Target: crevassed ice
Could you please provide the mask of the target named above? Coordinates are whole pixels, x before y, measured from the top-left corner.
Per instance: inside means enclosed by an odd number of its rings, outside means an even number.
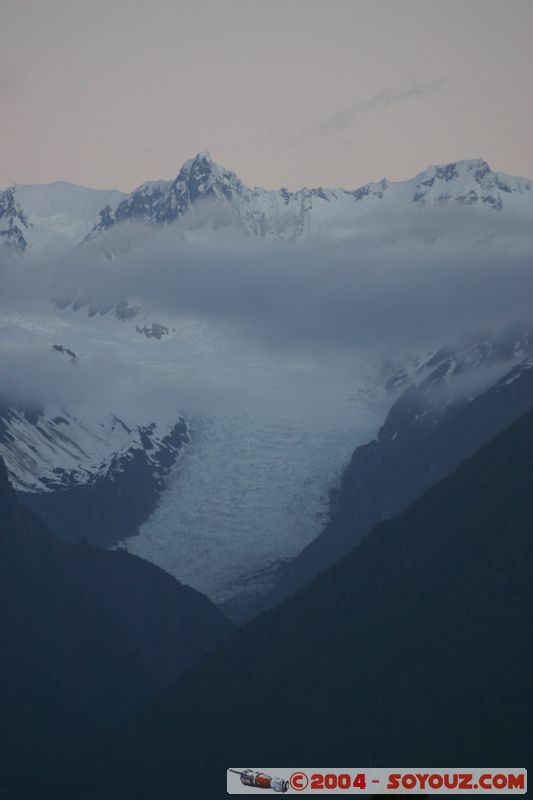
[[[205,593],[216,602],[223,602],[237,595],[250,574],[265,572],[260,589],[268,588],[270,568],[274,562],[294,556],[319,533],[326,519],[330,489],[338,480],[340,471],[355,447],[373,433],[373,420],[358,420],[357,430],[325,423],[313,428],[294,419],[272,418],[250,414],[227,414],[216,417],[196,419],[192,425],[192,441],[177,465],[156,511],[141,528],[139,536],[126,541],[129,550],[160,565],[180,580]]]

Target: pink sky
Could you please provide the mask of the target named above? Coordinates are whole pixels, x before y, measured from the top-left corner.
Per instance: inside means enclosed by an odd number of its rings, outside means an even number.
[[[267,187],[317,185],[356,187],[370,180],[407,178],[430,164],[480,156],[501,171],[533,177],[533,0],[195,0],[91,0],[0,0],[0,185],[66,180],[93,186],[130,190],[146,179],[173,178],[183,162],[201,150],[209,150],[214,159],[237,172],[247,184]]]

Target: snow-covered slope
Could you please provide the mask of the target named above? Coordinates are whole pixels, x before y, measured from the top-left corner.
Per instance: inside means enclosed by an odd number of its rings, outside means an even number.
[[[117,204],[123,196],[122,192],[92,189],[64,182],[56,182],[51,184],[29,185],[15,185],[0,193],[0,240],[18,251],[22,252],[31,247],[47,251],[68,251],[81,242],[93,228],[99,218],[99,212],[103,206]]]
[[[135,321],[121,322],[113,312],[93,320],[82,312],[58,311],[45,302],[43,310],[24,314],[0,313],[0,368],[3,398],[0,407],[0,454],[4,459],[13,485],[24,497],[24,502],[46,518],[52,530],[65,538],[77,540],[85,538],[98,544],[108,545],[136,533],[138,525],[152,513],[169,472],[188,439],[186,424],[172,400],[146,402],[144,398],[155,377],[148,372],[156,338],[136,329]],[[5,395],[6,383],[10,386],[11,396]],[[119,352],[124,360],[120,361],[114,352]]]
[[[158,474],[164,471],[161,457],[164,452],[171,464],[179,449],[169,439],[177,420],[130,426],[115,415],[78,418],[63,408],[51,406],[36,411],[7,408],[0,411],[0,448],[3,458],[8,462],[11,481],[15,489],[36,492],[50,492],[94,483],[103,478],[113,481],[117,475],[124,471],[137,452],[142,452],[149,466]]]
[[[408,181],[392,182],[386,179],[354,189],[306,188],[296,191],[249,188],[232,172],[214,162],[204,151],[185,163],[174,180],[147,181],[129,194],[94,190],[63,183],[35,186],[14,186],[0,194],[0,237],[18,252],[30,247],[73,247],[89,235],[91,239],[121,222],[134,221],[150,226],[166,225],[181,221],[185,235],[198,230],[213,231],[229,225],[235,226],[249,235],[290,241],[303,237],[350,237],[367,228],[383,225],[383,214],[405,213],[412,215],[425,208],[459,209],[466,213],[473,209],[524,216],[530,220],[533,215],[533,193],[531,180],[494,171],[481,159],[465,160],[442,165],[432,165]]]

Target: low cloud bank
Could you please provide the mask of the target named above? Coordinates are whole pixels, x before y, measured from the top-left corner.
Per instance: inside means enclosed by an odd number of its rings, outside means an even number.
[[[284,365],[277,376],[290,384],[296,363],[319,363],[321,376],[356,368],[355,364],[446,345],[452,345],[533,320],[533,240],[523,222],[485,213],[469,223],[460,213],[426,213],[423,223],[397,213],[345,240],[304,241],[292,244],[244,237],[229,226],[210,236],[187,242],[178,225],[150,234],[142,227],[121,226],[71,254],[65,262],[50,264],[30,255],[23,259],[4,259],[0,265],[0,283],[4,324],[0,341],[0,380],[4,397],[36,397],[45,385],[47,397],[88,397],[102,374],[110,384],[126,370],[120,341],[100,343],[84,358],[83,369],[75,367],[65,355],[50,351],[50,340],[29,333],[13,342],[5,319],[44,310],[68,321],[68,312],[52,308],[51,298],[83,304],[76,316],[96,313],[86,331],[96,330],[100,313],[124,301],[140,307],[146,319],[173,318],[176,330],[192,320],[205,325],[213,339],[227,335],[229,350],[241,351]],[[183,393],[194,400],[194,380],[216,395],[216,378],[191,369],[182,378]],[[228,361],[241,391],[247,382],[246,373],[238,374],[235,357]],[[68,324],[59,340],[69,346]],[[222,351],[215,368],[221,371],[225,357]],[[228,394],[229,374],[223,391]]]
[[[490,219],[474,239],[468,227],[459,228],[460,216],[426,214],[424,225],[412,225],[406,237],[407,221],[401,216],[388,220],[381,230],[361,230],[354,239],[285,243],[242,237],[229,230],[205,241],[185,242],[171,228],[140,242],[136,248],[106,262],[93,253],[80,251],[64,276],[71,290],[101,308],[131,298],[153,314],[163,311],[180,316],[193,316],[223,324],[273,349],[310,348],[372,348],[390,350],[406,345],[438,344],[484,329],[490,330],[530,318],[533,300],[533,237],[527,239],[517,225],[498,230],[499,218]]]

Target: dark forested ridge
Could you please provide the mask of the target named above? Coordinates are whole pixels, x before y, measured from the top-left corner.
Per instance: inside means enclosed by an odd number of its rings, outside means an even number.
[[[274,611],[266,612],[218,646],[159,699],[155,707],[100,748],[51,782],[33,789],[31,797],[95,800],[134,798],[222,798],[225,794],[225,770],[235,764],[407,766],[492,765],[526,766],[531,752],[529,684],[533,658],[528,643],[529,617],[532,604],[531,559],[533,523],[533,412],[528,412],[400,515],[378,525],[350,554]]]
[[[49,536],[43,522],[22,507],[9,484],[3,463],[0,459],[0,788],[6,789],[20,777],[57,764],[90,745],[103,730],[134,713],[233,627],[205,596],[181,584],[160,569],[125,552],[104,551],[84,545],[65,545]]]
[[[263,603],[263,607],[271,607],[294,592],[347,553],[379,522],[401,512],[438,481],[454,470],[460,463],[533,406],[533,367],[530,361],[516,367],[507,375],[472,401],[455,399],[437,410],[433,407],[434,395],[439,397],[444,378],[438,371],[418,387],[411,386],[393,406],[376,440],[357,448],[345,473],[327,527],[297,557],[282,569],[276,585]]]

